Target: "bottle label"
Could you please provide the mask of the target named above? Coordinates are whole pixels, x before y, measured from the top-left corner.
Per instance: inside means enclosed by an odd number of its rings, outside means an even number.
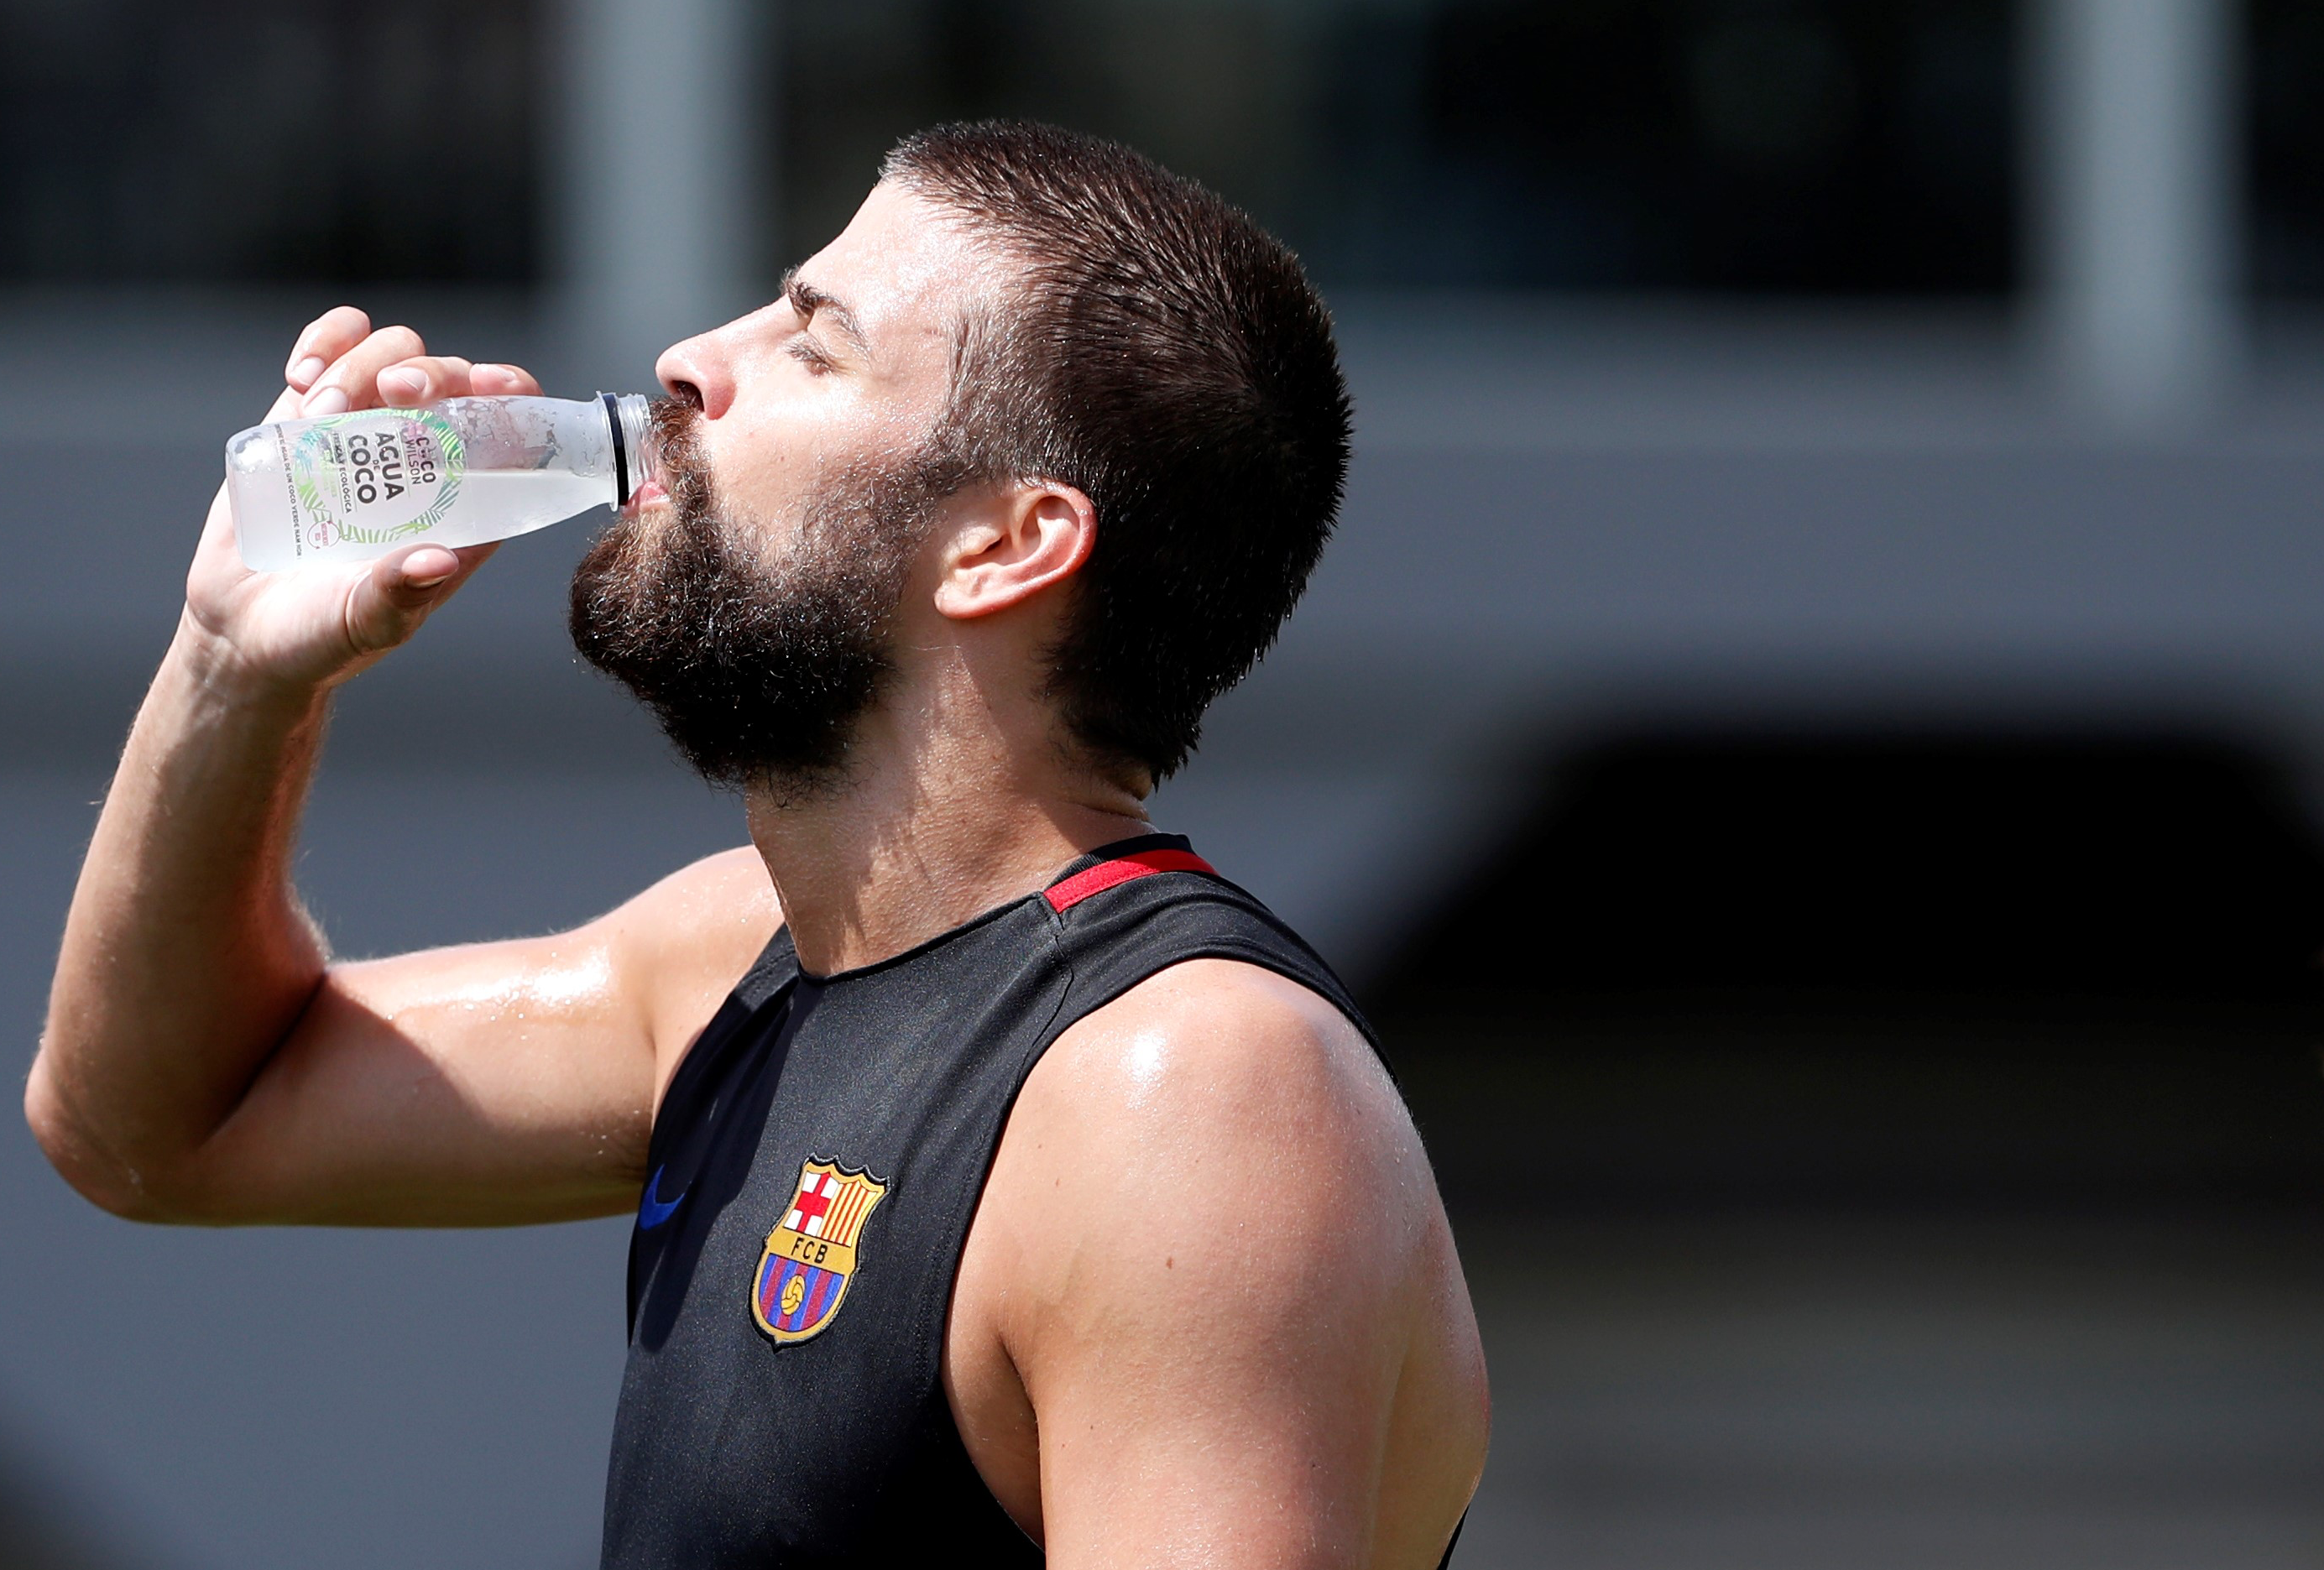
[[[416,409],[382,409],[325,417],[295,432],[283,432],[285,464],[300,515],[300,531],[306,547],[319,551],[339,544],[386,545],[423,537],[447,515],[465,473],[465,443],[455,426],[438,412]]]

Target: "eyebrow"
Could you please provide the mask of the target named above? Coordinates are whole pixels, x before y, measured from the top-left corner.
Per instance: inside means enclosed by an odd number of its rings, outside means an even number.
[[[783,276],[781,291],[803,323],[818,313],[827,314],[844,335],[867,358],[871,357],[870,346],[853,317],[843,302],[800,277],[798,267],[793,267]]]

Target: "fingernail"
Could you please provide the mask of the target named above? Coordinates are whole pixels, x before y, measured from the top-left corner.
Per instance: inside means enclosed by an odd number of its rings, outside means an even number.
[[[433,566],[413,570],[420,557],[428,554],[424,548],[406,559],[402,565],[406,583],[412,587],[425,590],[442,584],[458,571],[457,557],[450,557],[449,553],[440,552],[437,559],[447,561],[447,565],[439,569]]]
[[[302,415],[311,418],[325,417],[346,412],[350,405],[347,394],[337,386],[326,386],[310,392],[302,404]]]
[[[324,361],[318,356],[310,354],[298,360],[286,370],[286,381],[290,384],[303,387],[309,385],[325,369]]]
[[[408,400],[417,399],[426,389],[425,378],[419,372],[408,371],[391,371],[381,374],[378,380],[378,385],[383,394],[389,398]]]

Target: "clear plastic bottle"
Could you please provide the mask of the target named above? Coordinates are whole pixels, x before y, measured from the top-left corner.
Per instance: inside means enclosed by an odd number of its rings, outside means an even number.
[[[317,561],[362,561],[417,542],[464,546],[528,533],[604,503],[621,508],[651,473],[647,399],[638,395],[602,394],[588,402],[531,397],[457,398],[415,409],[383,409],[278,422],[239,432],[226,446],[227,482],[243,561],[254,570],[273,571]]]

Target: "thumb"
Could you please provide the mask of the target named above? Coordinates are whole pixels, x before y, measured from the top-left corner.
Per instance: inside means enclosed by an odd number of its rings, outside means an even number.
[[[346,631],[351,649],[359,656],[394,647],[410,638],[434,606],[448,596],[459,578],[461,563],[452,551],[440,546],[424,545],[375,560],[352,586],[346,603]]]

